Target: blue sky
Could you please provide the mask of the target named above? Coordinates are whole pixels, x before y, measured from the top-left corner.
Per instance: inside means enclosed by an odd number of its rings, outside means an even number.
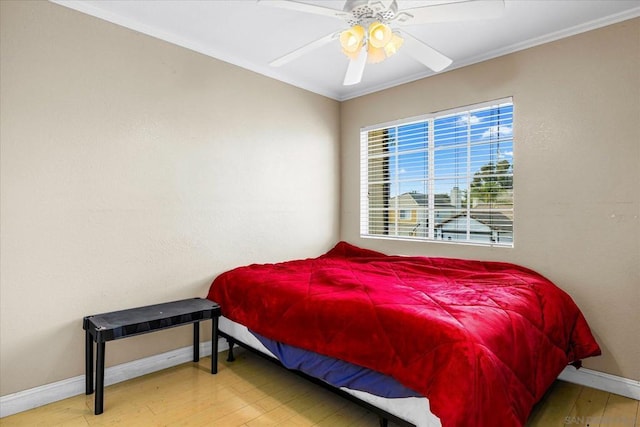
[[[483,166],[490,162],[496,163],[501,160],[506,160],[513,164],[513,105],[504,105],[497,108],[488,108],[481,110],[441,117],[434,120],[434,166],[436,182],[436,194],[444,193],[449,194],[454,186],[464,189],[468,184],[468,179],[453,179],[458,174],[466,175],[469,147],[472,160],[470,167],[470,177]],[[391,196],[413,191],[427,194],[426,184],[422,179],[426,174],[428,163],[427,154],[428,122],[420,122],[400,126],[392,129],[389,136],[396,139],[398,156],[392,155],[390,161],[390,172],[392,182],[398,179],[399,186],[392,185]],[[393,151],[397,148],[392,144],[389,150]]]

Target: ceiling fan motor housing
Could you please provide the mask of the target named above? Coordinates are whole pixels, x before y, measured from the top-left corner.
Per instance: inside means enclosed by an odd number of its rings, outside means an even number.
[[[377,2],[371,3],[367,0],[347,0],[343,10],[351,15],[347,19],[347,23],[351,26],[360,25],[366,28],[373,22],[380,22],[384,24],[387,24],[395,18],[397,13],[397,1],[393,0],[387,8],[382,2]]]

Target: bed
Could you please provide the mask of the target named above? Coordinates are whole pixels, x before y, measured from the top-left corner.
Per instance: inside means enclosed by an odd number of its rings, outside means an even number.
[[[497,426],[524,426],[532,408],[568,363],[579,366],[581,359],[601,354],[583,315],[568,294],[534,271],[514,264],[444,258],[391,256],[341,242],[320,257],[272,264],[255,264],[234,269],[220,275],[212,283],[207,297],[221,304],[223,317],[220,322],[220,333],[280,360],[287,366],[304,371],[403,420],[420,427]],[[350,372],[333,376],[336,360],[348,367],[378,376],[374,388],[342,381],[354,375]],[[384,391],[395,383],[415,394],[385,396]],[[324,365],[330,367],[319,373],[309,366]]]

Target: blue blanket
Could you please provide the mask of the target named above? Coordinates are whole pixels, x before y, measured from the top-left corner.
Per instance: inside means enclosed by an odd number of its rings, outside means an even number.
[[[424,397],[419,393],[404,386],[391,377],[366,368],[355,365],[341,360],[326,356],[268,339],[254,332],[250,331],[260,342],[276,356],[285,367],[301,371],[307,374],[320,379],[336,387],[346,387],[350,389],[362,391],[375,395],[387,398]]]

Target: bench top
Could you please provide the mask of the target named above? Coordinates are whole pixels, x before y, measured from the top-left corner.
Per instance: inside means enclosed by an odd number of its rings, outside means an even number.
[[[216,303],[207,299],[199,298],[188,299],[140,307],[88,316],[83,319],[83,329],[89,331],[96,342],[103,342],[141,334],[157,330],[164,329],[209,319],[220,316],[221,312],[220,306]]]

